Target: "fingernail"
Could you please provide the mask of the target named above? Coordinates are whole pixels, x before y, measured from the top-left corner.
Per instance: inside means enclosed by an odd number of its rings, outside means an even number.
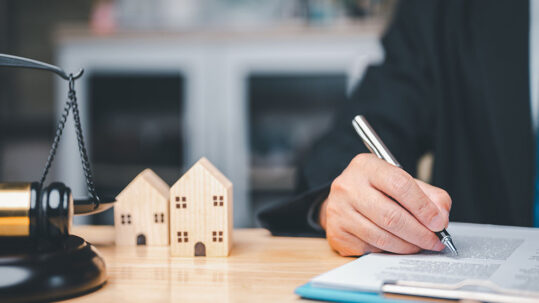
[[[431,221],[429,225],[429,228],[433,231],[440,231],[444,229],[445,227],[445,217],[442,213],[441,210]]]

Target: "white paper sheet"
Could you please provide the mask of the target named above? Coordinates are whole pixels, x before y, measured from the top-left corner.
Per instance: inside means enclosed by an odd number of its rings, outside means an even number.
[[[314,278],[312,282],[315,287],[321,287],[375,292],[379,292],[384,281],[412,281],[442,284],[453,284],[465,281],[489,281],[504,289],[510,289],[519,293],[534,296],[539,296],[539,229],[488,225],[457,223],[451,223],[448,229],[459,252],[459,256],[455,256],[447,249],[441,252],[424,252],[414,255],[400,255],[375,253],[364,256],[338,268]]]

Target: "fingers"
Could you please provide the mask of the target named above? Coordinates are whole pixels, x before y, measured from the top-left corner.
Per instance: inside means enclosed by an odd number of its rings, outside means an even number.
[[[357,236],[350,233],[346,226],[350,226],[356,224],[351,216],[355,211],[350,203],[345,190],[339,190],[340,188],[339,182],[335,182],[338,186],[332,185],[333,190],[330,192],[329,196],[324,203],[326,206],[320,211],[326,213],[326,236],[330,246],[342,256],[360,256],[367,253],[374,252],[380,252],[381,250],[369,244],[362,240],[361,236]]]
[[[416,181],[425,194],[429,197],[431,201],[439,207],[439,209],[447,213],[448,214],[451,208],[452,202],[451,198],[448,193],[444,190],[440,188],[431,185],[420,180],[416,180]]]
[[[355,211],[350,211],[350,220],[345,220],[344,228],[356,237],[360,238],[368,244],[384,251],[402,254],[411,254],[419,252],[421,248],[406,241],[383,229],[366,218],[361,214]],[[346,224],[351,221],[354,224]]]
[[[418,184],[415,179],[408,174],[403,170],[377,158],[371,158],[368,163],[369,168],[365,169],[369,172],[368,177],[372,186],[396,200],[426,227],[433,231],[441,231],[448,225],[448,217],[446,213],[440,211],[436,204],[425,194]]]
[[[401,239],[394,245],[399,245],[398,248],[403,248],[400,241],[410,243],[418,247],[429,250],[442,250],[444,247],[435,234],[419,222],[411,214],[385,195],[376,190],[372,189],[365,189],[361,199],[353,202],[355,210],[371,220],[375,224],[387,232]],[[388,237],[379,233],[377,234],[386,238]],[[387,240],[395,240],[392,237]],[[382,239],[377,241],[385,242]]]
[[[403,170],[392,165],[369,154],[363,154],[357,156],[341,174],[332,183],[329,195],[322,205],[319,213],[320,223],[326,231],[326,235],[331,247],[344,256],[357,256],[370,252],[385,251],[404,254],[415,253],[421,249],[436,250],[442,250],[444,246],[432,231],[438,231],[444,229],[447,225],[449,211],[451,207],[451,199],[445,191],[414,179]]]
[[[380,252],[383,251],[366,243],[360,239],[355,236],[344,230],[336,230],[334,235],[328,233],[327,238],[330,246],[342,256],[361,256],[368,253],[375,252]]]

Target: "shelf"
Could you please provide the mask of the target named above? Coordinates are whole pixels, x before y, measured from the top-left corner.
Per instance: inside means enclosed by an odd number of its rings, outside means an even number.
[[[387,22],[387,18],[372,18],[363,20],[348,22],[327,26],[319,25],[321,26],[292,23],[281,23],[277,25],[251,28],[247,29],[227,28],[201,28],[185,30],[137,30],[121,29],[109,34],[96,34],[85,24],[63,24],[58,27],[55,33],[55,38],[58,43],[88,40],[100,40],[104,41],[133,39],[186,41],[193,42],[239,40],[256,41],[278,39],[292,39],[294,40],[306,38],[335,38],[356,36],[360,35],[379,36],[385,27]]]

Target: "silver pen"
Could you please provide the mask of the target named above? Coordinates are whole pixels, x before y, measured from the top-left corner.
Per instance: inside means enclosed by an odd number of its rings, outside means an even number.
[[[400,168],[402,167],[382,141],[365,118],[364,116],[358,115],[353,119],[352,123],[356,131],[359,135],[368,149],[379,158],[384,160],[391,164]],[[444,229],[443,230],[435,233],[443,244],[447,247],[454,253],[458,256],[458,252],[455,246],[449,233]]]

